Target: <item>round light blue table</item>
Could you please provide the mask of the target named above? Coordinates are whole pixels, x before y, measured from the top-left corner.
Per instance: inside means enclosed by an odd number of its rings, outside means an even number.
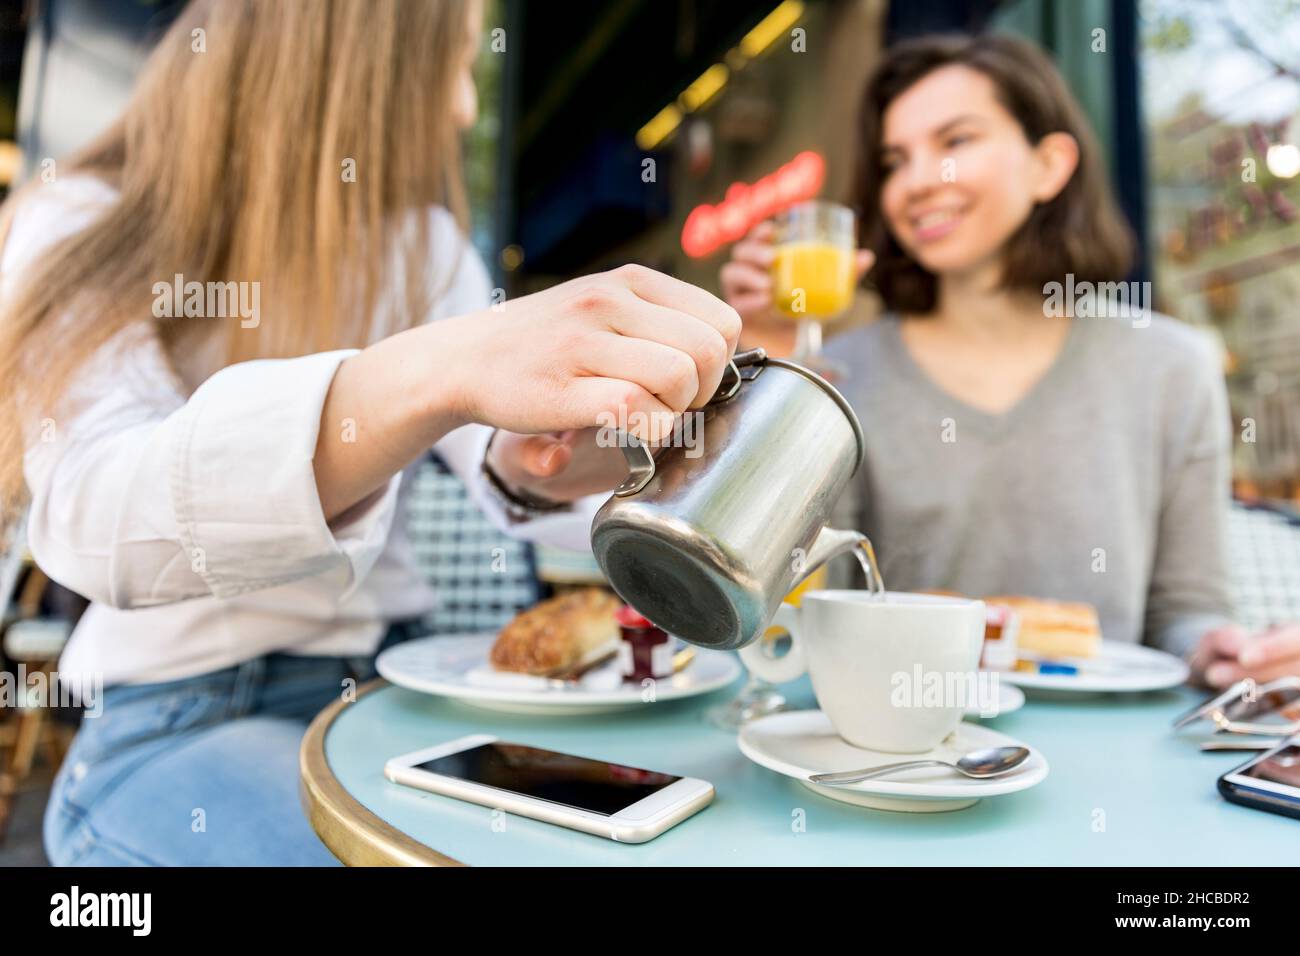
[[[1217,775],[1245,761],[1249,754],[1200,752],[1201,732],[1176,734],[1169,729],[1174,716],[1201,697],[1189,690],[1063,701],[1031,699],[1022,710],[988,721],[990,726],[1037,746],[1051,764],[1047,780],[1028,791],[987,799],[968,809],[945,813],[914,814],[860,809],[824,798],[792,780],[750,763],[738,750],[735,736],[707,724],[702,712],[738,690],[737,686],[695,700],[647,704],[640,710],[613,715],[547,718],[494,713],[374,681],[353,703],[338,702],[318,717],[304,739],[301,764],[304,807],[325,844],[350,864],[427,863],[486,865],[1171,865],[1256,864],[1295,865],[1300,844],[1300,821],[1228,804],[1216,792]],[[471,733],[492,733],[503,739],[708,780],[717,788],[712,806],[644,845],[627,845],[390,783],[381,773],[386,759]],[[784,689],[795,707],[815,706],[807,680]]]

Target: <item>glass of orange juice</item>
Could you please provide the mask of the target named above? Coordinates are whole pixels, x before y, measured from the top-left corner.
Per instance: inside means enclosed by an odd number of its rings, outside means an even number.
[[[781,313],[798,322],[794,359],[817,371],[834,371],[822,356],[822,323],[832,320],[849,308],[853,300],[856,284],[854,261],[856,245],[856,216],[849,207],[822,200],[813,200],[794,205],[776,217],[775,257],[772,267],[774,304]]]
[[[713,725],[729,730],[735,730],[749,721],[786,709],[786,699],[774,685],[751,672],[745,685],[735,698],[708,711],[707,718]],[[784,598],[785,603],[798,606],[805,592],[824,588],[827,581],[827,572],[824,566],[814,571]],[[776,645],[785,632],[782,628],[770,628],[760,639],[769,653],[773,653]]]

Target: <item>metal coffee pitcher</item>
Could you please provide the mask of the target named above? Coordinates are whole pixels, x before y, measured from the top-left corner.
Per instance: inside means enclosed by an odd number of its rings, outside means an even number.
[[[823,378],[794,362],[768,357],[761,348],[735,355],[715,396],[701,412],[702,426],[694,442],[679,441],[689,422],[684,418],[671,440],[654,451],[624,432],[619,435],[631,472],[593,519],[591,541],[596,560],[619,597],[661,628],[699,646],[720,649],[740,648],[759,637],[790,590],[830,558],[858,547],[865,539],[861,533],[824,527],[831,508],[864,459],[864,440],[860,422],[843,396]]]

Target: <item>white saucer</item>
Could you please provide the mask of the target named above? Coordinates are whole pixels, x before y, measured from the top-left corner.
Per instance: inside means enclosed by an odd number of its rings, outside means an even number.
[[[998,673],[996,700],[990,706],[982,699],[974,703],[965,710],[965,717],[972,718],[992,719],[1021,709],[1026,701],[1025,694],[1016,686],[1001,679],[1003,675]]]
[[[379,674],[392,683],[416,691],[455,699],[488,710],[556,716],[613,712],[643,706],[649,702],[649,689],[637,684],[624,684],[614,662],[585,674],[576,686],[553,688],[545,678],[497,672],[488,665],[488,653],[495,640],[495,634],[431,636],[403,642],[381,653],[375,662]],[[741,666],[733,653],[697,649],[693,661],[674,676],[655,681],[652,701],[659,702],[697,696],[727,686],[741,673]]]
[[[808,778],[811,774],[870,767],[909,760],[935,758],[952,762],[971,750],[1000,746],[1030,746],[986,727],[963,722],[938,748],[923,754],[895,754],[861,749],[846,742],[836,733],[827,717],[819,710],[780,712],[743,725],[738,740],[742,753],[759,765],[796,779],[815,792],[835,800],[876,809],[916,812],[932,812],[965,809],[983,798],[1018,792],[1041,782],[1048,774],[1048,765],[1041,753],[1031,747],[1030,757],[1016,770],[994,779],[975,780],[938,767],[916,769],[885,778],[844,786],[828,786],[811,783]]]
[[[1160,650],[1140,645],[1102,640],[1100,654],[1093,659],[1063,658],[1060,662],[1077,666],[1078,674],[1046,674],[1011,671],[999,672],[1004,682],[1037,691],[1059,691],[1067,693],[1105,693],[1150,691],[1178,686],[1186,681],[1190,672],[1187,663],[1175,656]]]

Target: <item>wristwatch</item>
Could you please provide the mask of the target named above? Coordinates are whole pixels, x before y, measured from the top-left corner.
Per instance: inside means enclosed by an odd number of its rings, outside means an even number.
[[[507,517],[514,524],[533,520],[541,516],[572,510],[572,505],[568,502],[558,502],[520,490],[511,489],[490,465],[490,451],[498,430],[494,431],[485,447],[481,467],[481,472],[491,493],[502,506]]]

